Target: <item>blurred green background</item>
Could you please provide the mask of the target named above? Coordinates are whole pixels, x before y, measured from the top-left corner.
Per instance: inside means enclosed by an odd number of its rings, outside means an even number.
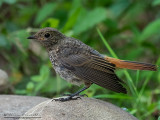
[[[9,75],[9,80],[11,84],[12,90],[6,90],[1,93],[4,94],[13,94],[26,95],[50,97],[50,98],[59,96],[64,93],[73,93],[81,88],[70,84],[63,80],[58,76],[56,76],[54,69],[53,69],[46,51],[40,44],[34,41],[26,39],[32,32],[36,32],[39,28],[48,27],[52,27],[57,29],[64,33],[65,35],[77,38],[103,54],[113,57],[117,57],[121,59],[127,60],[147,62],[160,65],[160,0],[0,0],[0,69],[6,70]],[[124,109],[141,120],[157,120],[160,115],[160,71],[154,72],[147,71],[117,70],[116,73],[126,84],[128,91],[128,95],[113,93],[115,92],[110,91],[96,85],[92,85],[89,89],[84,92],[88,96],[108,101]]]

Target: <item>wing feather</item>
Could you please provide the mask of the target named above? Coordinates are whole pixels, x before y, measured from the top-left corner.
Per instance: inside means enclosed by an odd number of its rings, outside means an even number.
[[[83,80],[91,82],[108,89],[113,90],[111,91],[126,93],[126,89],[123,87],[121,83],[124,83],[115,75],[114,71],[115,69],[115,65],[106,61],[105,59],[99,56],[95,55],[87,56],[89,55],[81,54],[71,54],[61,59],[61,63],[64,64],[62,65],[69,69],[78,77]]]

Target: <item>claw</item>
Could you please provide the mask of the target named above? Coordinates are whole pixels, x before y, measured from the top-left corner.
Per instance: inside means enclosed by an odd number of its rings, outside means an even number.
[[[82,99],[81,98],[80,96],[73,97],[69,96],[70,97],[62,98],[54,99],[52,100],[64,102],[66,101],[73,100],[77,100],[78,98]]]
[[[52,100],[64,102],[65,101],[73,100],[77,100],[79,97],[81,100],[81,96],[85,96],[89,97],[85,94],[83,95],[79,95],[79,93],[80,93],[88,88],[89,87],[85,87],[75,93],[71,94],[64,94],[64,96],[69,96],[67,97],[55,99]],[[77,95],[78,95],[78,96],[77,97]]]

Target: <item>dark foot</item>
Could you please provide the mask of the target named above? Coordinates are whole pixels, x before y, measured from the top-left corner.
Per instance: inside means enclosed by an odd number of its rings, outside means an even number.
[[[80,96],[76,96],[72,97],[73,96],[70,96],[63,98],[54,99],[52,100],[64,102],[66,101],[73,100],[77,100],[78,98],[82,99],[81,98]]]
[[[76,95],[76,96],[83,97],[88,97],[88,95],[86,94],[78,95],[80,94]],[[63,94],[60,96],[72,96],[72,94]]]
[[[79,93],[80,93],[88,88],[89,87],[85,87],[75,93],[71,94],[65,94],[65,96],[69,96],[68,97],[56,99],[53,100],[58,101],[63,101],[61,102],[72,100],[77,100],[78,98],[82,98],[79,96],[88,96],[86,94],[82,95],[79,95]],[[77,97],[77,95],[78,95],[78,96]]]

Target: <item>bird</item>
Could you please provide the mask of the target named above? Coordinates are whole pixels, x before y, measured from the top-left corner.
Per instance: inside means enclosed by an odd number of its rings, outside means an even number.
[[[83,91],[89,88],[92,84],[96,84],[102,87],[118,93],[122,93],[126,94],[127,92],[126,88],[124,86],[125,83],[120,79],[119,79],[115,73],[116,68],[122,68],[136,70],[144,70],[155,71],[157,70],[157,66],[149,63],[138,62],[134,61],[122,60],[106,56],[106,55],[101,54],[96,50],[87,45],[81,41],[77,39],[70,37],[66,36],[55,28],[47,27],[39,30],[39,31],[32,35],[27,38],[29,39],[33,39],[37,41],[45,47],[48,53],[50,61],[51,61],[52,65],[56,72],[56,73],[60,75],[60,77],[75,85],[81,86],[79,85],[84,84],[84,87],[78,91],[63,98],[59,98],[58,101],[66,101],[75,99],[75,96],[77,96]]]

